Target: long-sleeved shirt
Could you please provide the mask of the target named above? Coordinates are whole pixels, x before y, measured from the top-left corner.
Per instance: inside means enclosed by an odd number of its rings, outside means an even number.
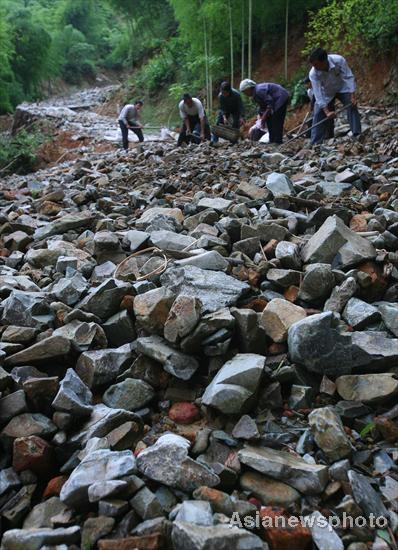
[[[228,114],[239,114],[240,117],[244,117],[244,107],[240,93],[236,89],[232,88],[230,93],[228,96],[224,96],[221,92],[218,97],[219,99],[219,108],[223,115]]]
[[[253,99],[259,106],[260,113],[265,111],[270,108],[274,112],[284,105],[289,99],[289,94],[287,90],[281,86],[277,84],[273,83],[262,83],[256,85],[254,94]]]
[[[327,71],[316,70],[313,66],[309,74],[316,101],[321,109],[325,108],[333,99],[337,93],[354,93],[356,88],[355,78],[346,60],[343,56],[335,54],[328,54],[328,61],[329,67]]]
[[[204,118],[205,114],[204,108],[202,102],[196,98],[192,98],[193,104],[191,108],[182,100],[179,104],[179,109],[180,115],[183,120],[189,116],[193,116],[197,115],[200,119]]]
[[[118,120],[122,122],[126,125],[128,125],[135,126],[139,124],[139,113],[135,106],[131,104],[126,104],[120,112]]]

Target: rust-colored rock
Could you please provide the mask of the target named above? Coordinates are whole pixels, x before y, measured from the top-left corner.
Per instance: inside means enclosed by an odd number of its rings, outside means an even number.
[[[164,535],[158,534],[139,536],[113,540],[109,539],[101,540],[97,543],[98,550],[159,550],[165,547]]]
[[[352,230],[356,232],[363,232],[367,231],[367,220],[368,216],[365,214],[356,214],[351,218],[349,226],[351,230]]]
[[[134,299],[135,297],[131,295],[128,295],[124,296],[120,304],[120,309],[124,309],[128,311],[129,313],[133,313],[134,311]]]
[[[380,432],[383,438],[390,442],[398,442],[398,422],[391,419],[385,416],[377,416],[374,420],[376,427]]]
[[[25,470],[30,470],[37,474],[40,477],[50,477],[54,469],[54,451],[51,445],[41,438],[36,435],[31,436],[16,438],[13,445],[13,467],[16,472],[19,472]]]
[[[55,496],[59,496],[62,487],[68,478],[69,477],[65,476],[61,475],[53,478],[49,481],[44,491],[43,495],[43,499],[46,499]]]
[[[309,529],[300,525],[298,518],[293,518],[287,515],[282,508],[268,507],[264,507],[259,511],[262,525],[261,536],[266,540],[270,547],[270,550],[306,550],[311,547],[312,537]],[[283,521],[285,522],[285,526],[281,526]],[[292,522],[290,527],[288,521]],[[283,519],[276,520],[278,517]]]
[[[172,405],[169,411],[168,415],[170,419],[179,424],[190,424],[194,422],[200,418],[200,412],[198,408],[195,404],[187,402],[180,402]]]

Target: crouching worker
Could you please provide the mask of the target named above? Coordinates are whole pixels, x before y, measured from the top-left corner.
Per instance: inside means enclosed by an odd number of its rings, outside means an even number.
[[[232,128],[238,129],[244,122],[244,107],[240,93],[232,87],[229,82],[223,82],[220,87],[219,100],[219,109],[216,122],[217,125],[224,124],[231,124]],[[213,142],[217,142],[219,137],[213,134],[212,138]]]
[[[183,121],[183,125],[178,140],[177,145],[180,146],[183,142],[188,143],[194,143],[198,144],[206,140],[210,140],[211,136],[209,124],[206,115],[202,102],[196,98],[185,92],[179,106],[180,115]]]
[[[142,130],[143,126],[140,122],[140,112],[143,105],[143,101],[139,100],[132,104],[128,104],[124,106],[120,113],[118,121],[121,129],[123,145],[124,149],[128,150],[129,147],[128,142],[128,134],[129,128],[135,133],[141,143],[144,141],[143,131]]]
[[[269,138],[270,143],[282,143],[285,117],[287,112],[287,108],[290,96],[286,89],[279,85],[274,83],[264,83],[258,84],[250,79],[244,79],[240,84],[240,91],[246,95],[252,98],[254,102],[258,104],[262,124],[261,129],[264,130],[268,126]],[[256,138],[260,139],[261,135]]]

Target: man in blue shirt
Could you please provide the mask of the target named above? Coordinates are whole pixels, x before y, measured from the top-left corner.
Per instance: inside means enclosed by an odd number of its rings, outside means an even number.
[[[356,136],[361,133],[361,124],[355,95],[356,87],[354,76],[344,57],[336,54],[328,54],[323,48],[317,48],[310,54],[310,61],[312,68],[309,74],[315,98],[314,117],[314,125],[326,119],[332,120],[336,117],[335,108],[335,98],[339,99],[344,106],[348,105],[347,111],[347,119],[353,135]],[[326,123],[313,128],[311,134],[311,144],[321,143],[324,138],[327,127]]]
[[[283,139],[283,128],[290,96],[286,89],[279,85],[274,83],[264,83],[258,84],[250,79],[244,79],[240,84],[240,91],[255,101],[259,107],[259,114],[261,118],[262,128],[268,127],[270,143],[282,143]],[[252,140],[260,139],[254,130],[252,136]]]

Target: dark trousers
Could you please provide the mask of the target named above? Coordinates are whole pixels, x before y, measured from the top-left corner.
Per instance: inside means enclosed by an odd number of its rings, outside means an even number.
[[[128,142],[128,133],[129,129],[125,124],[123,121],[119,121],[120,128],[121,128],[123,147],[127,151],[129,147]],[[141,128],[136,128],[138,129],[133,128],[135,129],[131,129],[136,135],[141,143],[144,141],[144,136]]]
[[[202,141],[200,140],[201,128],[201,124],[200,119],[198,115],[188,115],[189,122],[190,124],[191,134],[187,136],[187,129],[184,121],[178,140],[177,145],[180,146],[183,142],[188,143],[194,143],[198,144]],[[205,118],[205,139],[208,140],[211,138],[210,127],[206,116]]]
[[[282,143],[283,139],[284,126],[284,122],[286,117],[288,103],[288,99],[282,106],[266,119],[269,135],[269,139],[270,143]]]
[[[324,132],[324,139],[330,139],[334,137],[334,119],[330,119],[330,120],[324,122],[325,127]],[[314,123],[314,120],[313,113],[311,113],[311,117],[308,119],[306,124],[308,129],[307,133],[306,133],[305,137],[309,139],[311,138],[311,129]],[[331,108],[330,105],[329,108]]]
[[[352,93],[338,93],[329,105],[329,109],[334,110],[335,99],[338,99],[345,106],[350,105],[346,110],[348,122],[353,135],[357,135],[361,133],[361,127],[360,116],[357,107],[351,106],[351,101]],[[321,143],[327,136],[328,123],[326,122],[312,129],[311,134],[311,144]],[[323,110],[315,103],[314,112],[314,124],[322,121],[327,118]]]

